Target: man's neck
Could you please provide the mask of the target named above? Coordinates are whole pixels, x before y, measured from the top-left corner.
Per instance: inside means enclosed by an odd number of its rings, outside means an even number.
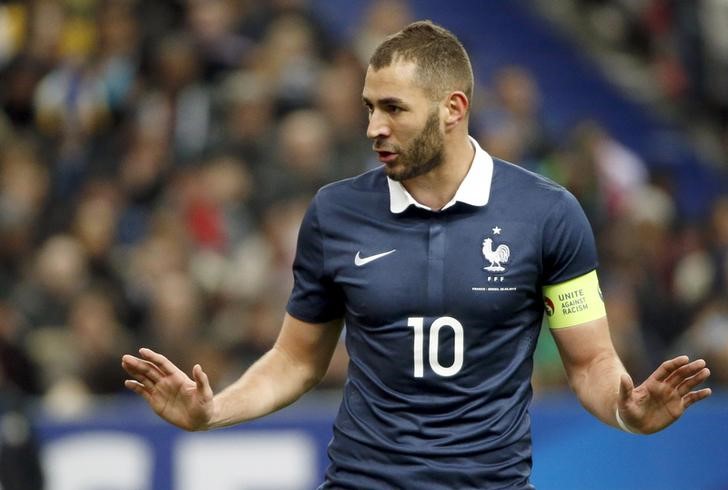
[[[475,156],[475,149],[466,134],[458,136],[457,140],[445,145],[444,161],[436,168],[426,174],[402,182],[403,186],[417,202],[434,210],[438,211],[451,201],[468,172]]]

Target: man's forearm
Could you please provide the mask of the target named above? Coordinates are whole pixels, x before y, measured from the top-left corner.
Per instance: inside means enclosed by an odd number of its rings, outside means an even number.
[[[616,415],[621,379],[626,371],[612,343],[606,316],[573,327],[551,330],[561,355],[570,385],[576,394],[581,404],[591,413],[606,424],[617,427]]]
[[[219,428],[255,419],[271,413],[291,404],[319,382],[321,376],[297,362],[283,350],[275,346],[251,366],[238,380],[214,397],[213,404],[213,415],[207,429]]]
[[[580,402],[587,410],[606,424],[618,427],[615,416],[619,393],[620,378],[626,371],[617,354],[612,351],[604,354],[596,358],[579,372],[572,373],[569,377],[569,381]]]

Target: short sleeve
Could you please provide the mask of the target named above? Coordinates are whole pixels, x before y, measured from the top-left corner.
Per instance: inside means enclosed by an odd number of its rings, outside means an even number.
[[[312,323],[324,323],[343,316],[344,309],[343,298],[340,290],[326,271],[324,235],[319,222],[316,198],[306,212],[299,231],[296,254],[293,266],[294,285],[286,308],[289,314],[300,320]]]
[[[544,285],[556,284],[584,274],[598,267],[598,256],[592,229],[581,206],[573,195],[567,191],[562,190],[562,194],[544,222],[543,237],[543,267],[542,276]]]

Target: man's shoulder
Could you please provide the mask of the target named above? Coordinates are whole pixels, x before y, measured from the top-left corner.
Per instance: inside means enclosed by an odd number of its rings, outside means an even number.
[[[499,159],[494,157],[494,185],[500,191],[495,194],[506,195],[518,195],[520,199],[524,199],[524,203],[528,201],[532,201],[541,205],[548,203],[552,203],[566,199],[573,199],[572,194],[563,186],[543,175],[507,161]]]
[[[513,184],[523,183],[525,185],[532,186],[545,191],[553,191],[562,192],[566,190],[563,186],[543,175],[513,163],[493,157],[494,167],[494,172],[503,179],[508,181],[508,183]]]
[[[359,175],[330,183],[322,187],[318,192],[316,198],[317,202],[321,204],[330,203],[334,203],[343,199],[350,201],[360,199],[366,199],[378,194],[386,194],[388,189],[386,181],[386,177],[382,167],[378,167],[367,171]]]

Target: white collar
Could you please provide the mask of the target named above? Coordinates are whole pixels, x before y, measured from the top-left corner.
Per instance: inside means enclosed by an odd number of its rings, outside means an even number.
[[[475,139],[469,136],[469,139],[475,150],[474,158],[469,170],[453,197],[441,210],[445,210],[457,202],[462,202],[474,206],[482,207],[488,203],[490,192],[493,170],[493,161],[491,156],[483,150]],[[417,202],[401,183],[387,177],[390,199],[390,212],[395,213],[401,213],[411,205],[427,210],[432,211],[432,209]]]

